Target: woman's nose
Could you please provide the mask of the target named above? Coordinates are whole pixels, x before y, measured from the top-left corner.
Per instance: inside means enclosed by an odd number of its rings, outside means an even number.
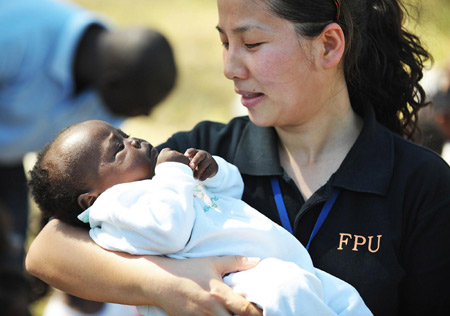
[[[246,79],[248,76],[248,70],[244,62],[243,57],[237,49],[233,49],[229,46],[228,50],[224,50],[223,55],[224,70],[224,74],[226,78],[231,80],[238,79]]]

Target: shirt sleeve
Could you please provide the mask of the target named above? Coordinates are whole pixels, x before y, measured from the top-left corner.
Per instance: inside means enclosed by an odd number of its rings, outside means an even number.
[[[2,48],[0,55],[0,86],[2,86],[2,89],[6,89],[6,86],[9,84],[15,83],[15,81],[23,80],[22,75],[23,62],[26,57],[26,52],[28,48],[29,44],[29,38],[25,37],[17,37],[13,39],[5,38],[0,38],[0,44]]]
[[[81,213],[80,217],[88,215],[91,228],[90,233],[91,238],[102,247],[110,250],[126,252],[138,255],[164,255],[178,252],[184,248],[190,237],[195,219],[195,211],[193,207],[193,190],[195,183],[191,169],[185,165],[173,162],[166,162],[157,166],[153,179],[116,185],[103,193],[89,210],[89,214]]]
[[[229,163],[222,158],[218,156],[213,156],[218,165],[218,170],[217,174],[213,177],[207,179],[203,182],[206,188],[212,193],[218,193],[238,199],[242,198],[244,188],[244,184],[240,173],[237,167]]]
[[[406,241],[404,247],[404,255],[402,259],[406,272],[406,276],[402,284],[400,314],[405,315],[447,315],[450,310],[450,271],[450,170],[447,166],[439,168],[441,164],[435,163],[425,168],[426,172],[419,175],[418,180],[413,182],[416,187],[411,188],[414,204],[408,207],[413,215],[410,219],[411,223],[405,230]]]

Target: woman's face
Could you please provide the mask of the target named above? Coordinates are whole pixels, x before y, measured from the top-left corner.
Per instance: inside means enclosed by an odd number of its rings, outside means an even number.
[[[291,22],[280,18],[269,12],[262,1],[254,0],[218,0],[219,22],[217,29],[224,47],[223,51],[224,73],[227,78],[234,81],[235,90],[237,94],[241,95],[241,102],[248,110],[250,118],[258,126],[283,126],[298,125],[307,120],[317,109],[317,97],[320,87],[320,81],[317,77],[318,73],[314,66],[314,55],[310,40],[300,39]]]

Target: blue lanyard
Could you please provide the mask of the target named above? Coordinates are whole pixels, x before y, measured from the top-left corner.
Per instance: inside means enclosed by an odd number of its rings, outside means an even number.
[[[271,182],[275,200],[279,215],[282,225],[286,230],[292,234],[293,234],[292,227],[291,227],[286,208],[284,202],[279,183],[278,179],[275,177],[271,177]]]
[[[271,182],[275,200],[282,226],[292,234],[293,234],[292,228],[289,220],[287,212],[282,195],[278,179],[275,177],[271,177]],[[331,199],[327,200],[321,210],[318,217],[306,247],[308,251],[312,240],[315,236],[325,221],[335,202],[340,192],[340,189],[334,187]]]

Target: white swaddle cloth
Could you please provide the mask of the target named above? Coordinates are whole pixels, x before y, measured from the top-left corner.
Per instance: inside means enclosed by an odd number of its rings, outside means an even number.
[[[190,167],[180,163],[168,162],[157,165],[154,179],[116,185],[101,194],[92,207],[80,214],[79,218],[91,224],[90,236],[100,246],[110,250],[126,252],[138,255],[163,255],[177,259],[213,256],[238,255],[262,258],[261,262],[253,269],[230,274],[223,279],[233,289],[262,308],[264,315],[353,315],[372,315],[355,289],[350,285],[341,280],[313,267],[309,254],[299,241],[284,229],[242,201],[243,181],[237,168],[219,157],[214,157],[219,165],[218,173],[213,177],[203,182],[194,180]],[[139,312],[144,315],[167,315],[163,310],[153,306],[138,306]]]

